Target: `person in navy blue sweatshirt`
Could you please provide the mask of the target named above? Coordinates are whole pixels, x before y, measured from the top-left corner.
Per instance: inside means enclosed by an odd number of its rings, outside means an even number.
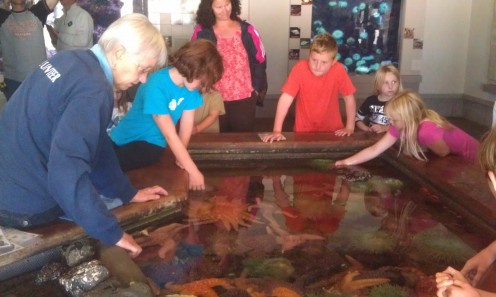
[[[0,113],[0,225],[22,228],[46,223],[65,215],[79,225],[91,236],[108,245],[116,245],[128,250],[132,257],[141,253],[141,248],[132,237],[121,229],[116,218],[107,208],[99,195],[119,198],[124,203],[154,200],[168,193],[162,188],[157,186],[136,190],[121,169],[106,130],[112,114],[114,90],[124,90],[140,82],[145,84],[149,70],[165,64],[167,53],[164,40],[160,33],[142,14],[131,14],[118,19],[104,32],[97,45],[88,50],[65,51],[57,54],[52,59],[42,62],[32,74],[28,76]]]

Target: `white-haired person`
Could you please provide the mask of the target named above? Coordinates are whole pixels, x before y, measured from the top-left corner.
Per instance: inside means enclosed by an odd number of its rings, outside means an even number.
[[[64,215],[82,227],[89,235],[107,245],[117,245],[127,250],[133,257],[141,253],[141,248],[132,237],[121,229],[116,218],[107,208],[99,195],[119,198],[124,203],[154,200],[168,193],[162,187],[157,186],[136,190],[121,170],[106,130],[112,114],[114,95],[114,90],[124,90],[140,82],[146,82],[148,73],[151,69],[165,64],[167,55],[165,42],[161,34],[143,15],[131,14],[118,19],[105,31],[96,45],[87,50],[64,51],[43,62],[30,74],[5,106],[0,115],[0,225],[22,228],[51,222]]]

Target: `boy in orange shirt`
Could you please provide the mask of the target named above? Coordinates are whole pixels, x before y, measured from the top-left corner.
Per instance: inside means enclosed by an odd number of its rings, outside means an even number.
[[[337,61],[337,42],[327,33],[316,35],[310,49],[310,55],[308,60],[301,60],[294,66],[282,88],[282,93],[278,102],[273,131],[261,139],[265,142],[269,142],[283,140],[282,127],[285,118],[294,99],[297,95],[294,132],[332,132],[339,136],[348,136],[353,133],[355,126],[356,101],[354,95],[355,89],[343,65]],[[346,109],[346,125],[344,126],[341,117],[338,98],[339,93],[343,97]]]

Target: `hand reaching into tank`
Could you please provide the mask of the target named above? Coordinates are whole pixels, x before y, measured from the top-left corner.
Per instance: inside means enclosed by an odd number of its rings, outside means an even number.
[[[116,246],[118,246],[126,250],[127,250],[131,257],[135,258],[136,257],[140,254],[142,250],[141,246],[138,245],[132,236],[126,233],[123,233],[123,235],[121,239],[116,243]]]

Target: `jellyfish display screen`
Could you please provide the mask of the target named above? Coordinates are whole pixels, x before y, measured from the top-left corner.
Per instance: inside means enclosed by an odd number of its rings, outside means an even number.
[[[338,59],[350,73],[364,74],[373,73],[383,64],[392,64],[399,68],[398,41],[400,25],[401,0],[333,1],[323,0],[314,0],[312,12],[312,36],[326,32],[332,35],[338,44]]]

